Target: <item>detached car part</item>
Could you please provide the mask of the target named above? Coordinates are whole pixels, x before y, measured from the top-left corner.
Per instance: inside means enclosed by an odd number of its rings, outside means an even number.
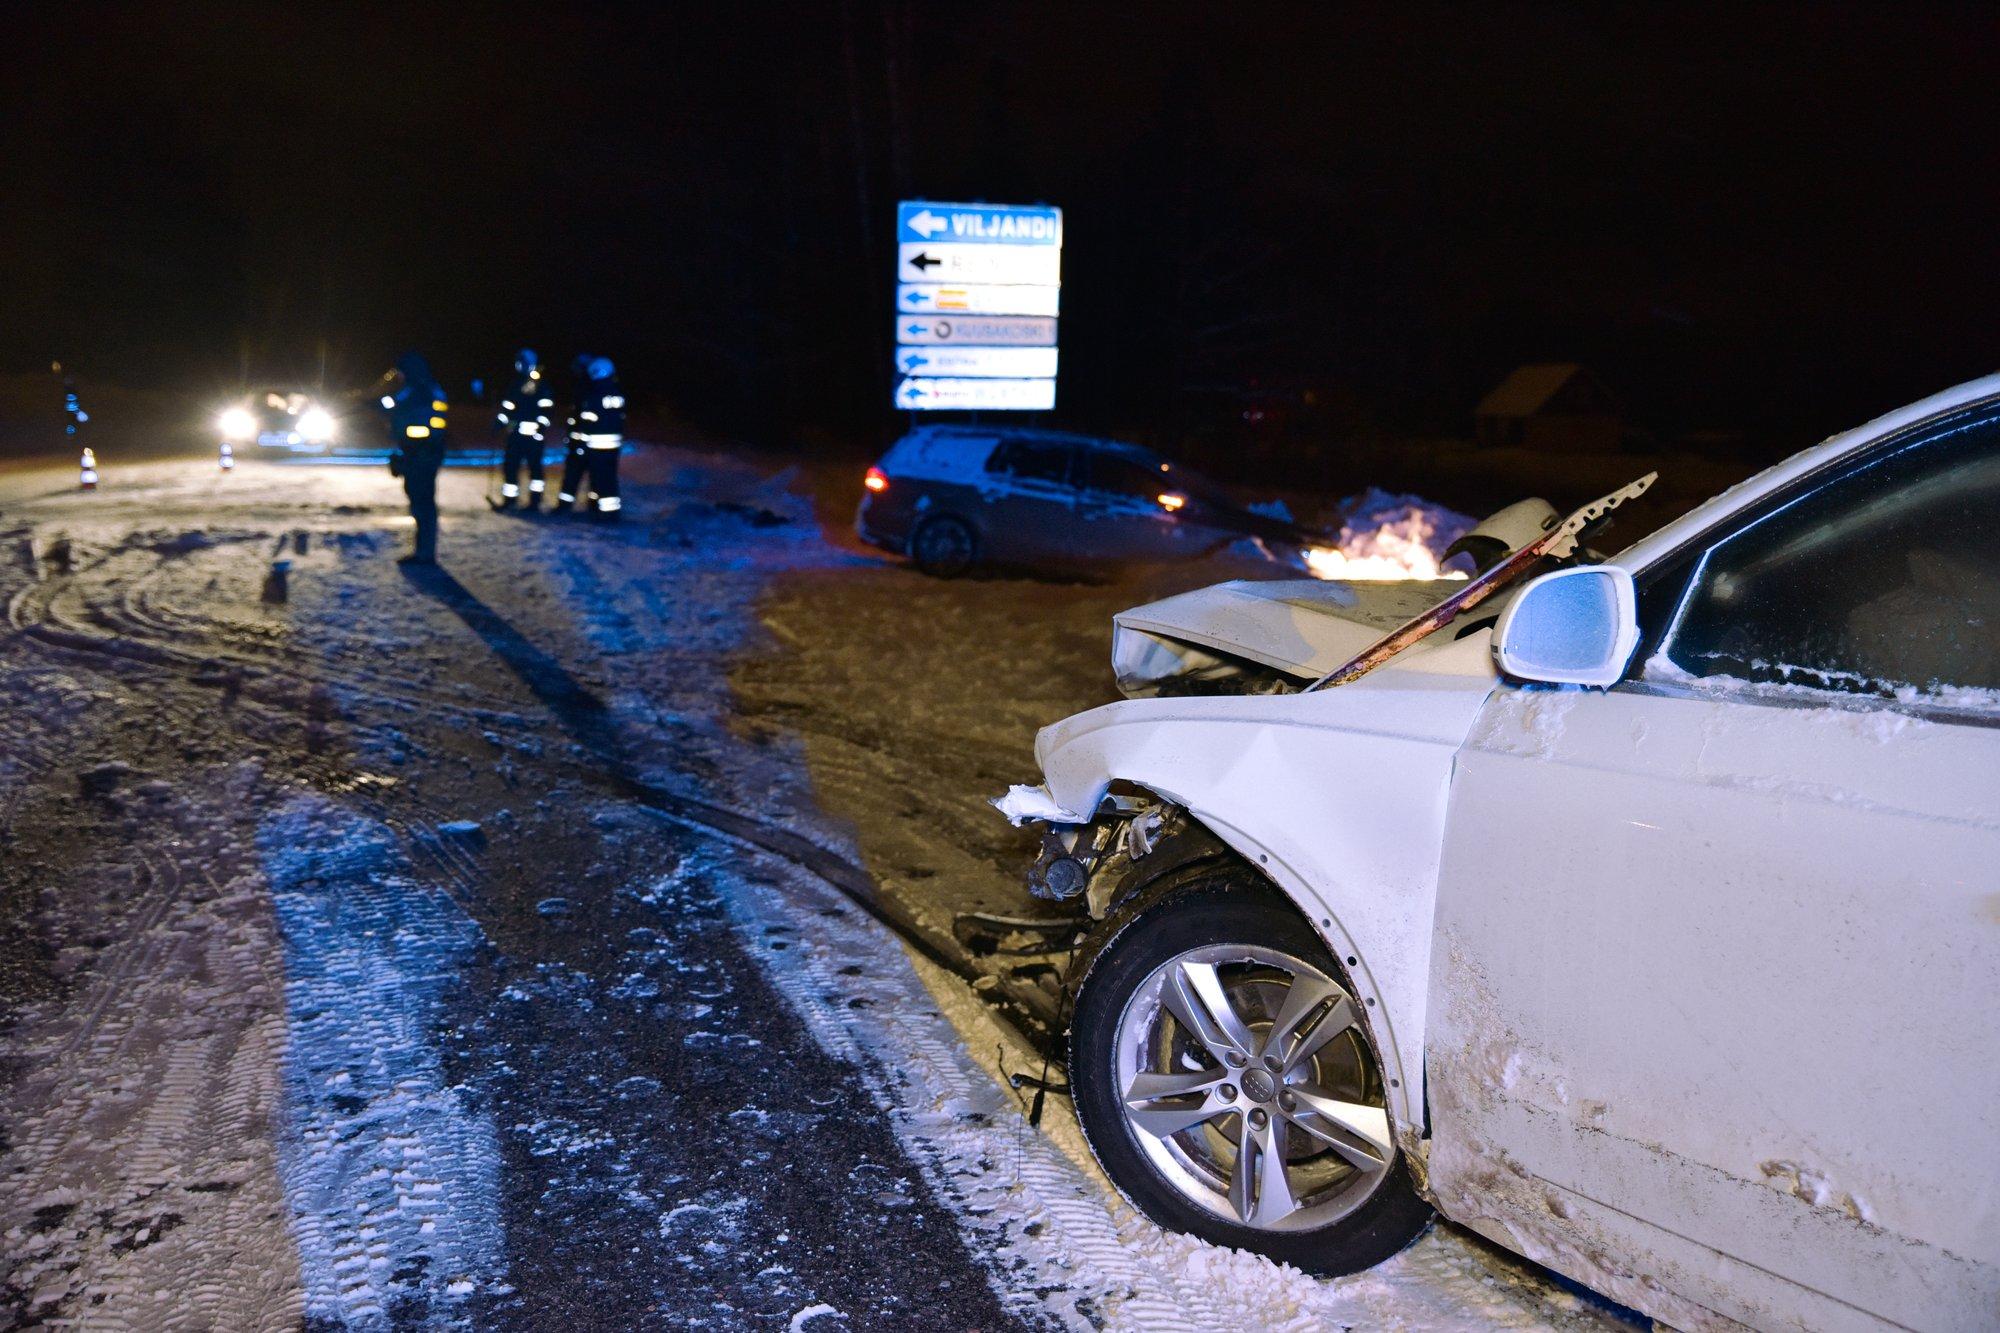
[[[1462,553],[1471,559],[1481,573],[1496,564],[1512,551],[1526,545],[1554,526],[1561,517],[1558,511],[1545,500],[1536,497],[1519,501],[1500,510],[1482,521],[1448,547],[1440,563]]]

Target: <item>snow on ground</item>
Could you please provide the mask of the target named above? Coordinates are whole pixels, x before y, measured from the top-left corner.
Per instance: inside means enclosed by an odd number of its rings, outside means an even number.
[[[359,1326],[387,1319],[406,1301],[438,1317],[476,1289],[504,1292],[496,1130],[489,1117],[446,1077],[436,1035],[444,989],[460,984],[460,971],[483,940],[478,928],[445,893],[418,883],[391,830],[314,794],[289,801],[264,820],[256,835],[285,946],[287,1112],[278,1167],[292,1209],[308,1317]]]
[[[447,474],[443,571],[406,574],[390,561],[406,529],[388,478],[360,469],[110,469],[96,496],[17,476],[0,502],[0,587],[10,615],[0,657],[16,705],[0,721],[0,992],[9,1010],[0,1205],[0,1311],[117,1327],[469,1326],[482,1327],[1366,1327],[1586,1326],[1603,1317],[1525,1266],[1446,1226],[1374,1273],[1329,1282],[1157,1230],[1097,1174],[1059,1097],[1036,1130],[1000,1076],[1036,1057],[963,980],[1031,1022],[1051,1006],[1057,967],[980,917],[1025,912],[1017,880],[1030,835],[1009,828],[984,799],[1024,775],[1033,726],[1109,696],[1103,640],[1110,610],[1215,576],[1183,569],[1104,587],[993,579],[939,585],[828,540],[802,500],[737,465],[661,452],[638,458],[632,520],[617,530],[486,514],[472,473]],[[912,951],[864,908],[903,923]]]
[[[11,1070],[4,1115],[7,1152],[0,1176],[0,1247],[8,1263],[0,1312],[29,1325],[62,1312],[102,1327],[280,1328],[299,1323],[299,1262],[287,1230],[273,1134],[281,1106],[284,1025],[275,923],[232,811],[258,777],[252,768],[224,768],[175,787],[149,778],[90,802],[64,800],[68,839],[88,841],[88,853],[63,865],[42,897],[47,937],[60,942],[49,971],[62,988],[15,1010],[5,1048]]]
[[[1007,1089],[1007,1073],[1037,1071],[1038,1059],[956,978],[912,953],[909,967],[881,966],[853,976],[839,960],[884,954],[880,927],[845,911],[822,885],[804,880],[758,882],[731,903],[752,932],[797,921],[801,945],[773,962],[781,984],[827,1047],[889,1073],[882,1104],[939,1194],[956,1205],[994,1267],[994,1286],[1023,1318],[1050,1317],[1067,1328],[1115,1327],[1153,1330],[1383,1328],[1451,1330],[1470,1327],[1527,1328],[1596,1320],[1582,1302],[1452,1234],[1434,1232],[1397,1258],[1367,1274],[1328,1282],[1253,1255],[1163,1231],[1129,1208],[1097,1169],[1065,1100],[1048,1098],[1041,1128],[1029,1125],[1022,1099]]]

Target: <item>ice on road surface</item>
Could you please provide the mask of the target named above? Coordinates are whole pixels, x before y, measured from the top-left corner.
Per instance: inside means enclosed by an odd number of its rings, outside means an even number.
[[[994,818],[986,798],[1028,768],[1034,727],[1111,696],[1105,648],[1111,610],[1236,572],[1142,573],[1128,587],[930,580],[846,544],[783,479],[726,459],[653,448],[635,457],[624,526],[489,514],[476,472],[446,472],[441,570],[413,573],[393,563],[410,530],[394,482],[374,469],[105,463],[101,489],[82,495],[57,471],[0,474],[0,674],[0,978],[7,1094],[0,1106],[0,1324],[168,1328],[1067,1328],[1588,1327],[1607,1320],[1598,1307],[1447,1225],[1377,1271],[1331,1282],[1161,1231],[1131,1210],[1093,1167],[1062,1098],[1031,1128],[1005,1074],[1037,1066],[1054,1020],[1063,934],[1019,890],[1035,838]],[[286,596],[266,595],[281,558]]]

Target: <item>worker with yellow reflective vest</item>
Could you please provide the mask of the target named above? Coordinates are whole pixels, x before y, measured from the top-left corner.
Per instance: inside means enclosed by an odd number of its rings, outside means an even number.
[[[569,445],[559,498],[559,510],[566,510],[575,502],[587,471],[595,518],[617,520],[623,508],[618,483],[618,465],[625,425],[625,401],[611,360],[596,356],[584,363],[582,381],[577,392],[575,411],[568,424]]]
[[[399,357],[395,371],[401,385],[383,396],[380,403],[387,414],[391,448],[390,471],[403,480],[416,530],[413,550],[398,560],[405,565],[430,565],[435,563],[438,522],[436,483],[446,450],[448,401],[424,357],[413,351]]]
[[[545,493],[543,454],[545,429],[550,427],[553,399],[543,377],[536,352],[524,348],[516,355],[512,385],[501,401],[495,421],[505,437],[500,508],[512,509],[522,502],[521,472],[526,471],[526,507],[531,511],[539,508]]]

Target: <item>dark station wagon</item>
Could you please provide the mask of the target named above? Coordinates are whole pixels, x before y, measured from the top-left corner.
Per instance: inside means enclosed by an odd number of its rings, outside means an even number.
[[[1256,540],[1272,559],[1295,564],[1304,548],[1327,540],[1282,519],[1250,511],[1209,480],[1138,445],[1052,431],[996,427],[930,426],[903,436],[867,474],[857,521],[858,535],[870,544],[908,556],[927,573],[948,578],[978,566],[1095,566],[1169,561],[1203,556],[1236,542]]]

